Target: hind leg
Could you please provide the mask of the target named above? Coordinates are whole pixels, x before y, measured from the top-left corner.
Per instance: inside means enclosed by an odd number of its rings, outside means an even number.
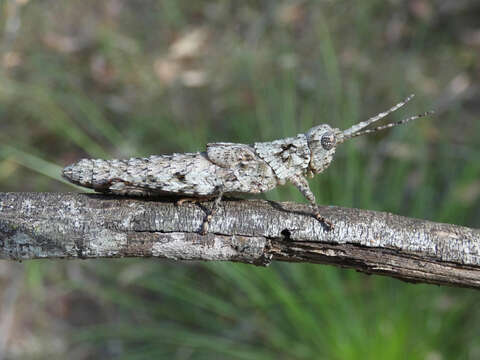
[[[223,196],[224,191],[220,189],[218,194],[213,203],[212,207],[204,219],[201,229],[201,234],[204,235],[208,233],[209,226],[214,214],[218,208]]]
[[[176,206],[180,206],[186,203],[192,203],[199,204],[214,199],[212,207],[210,210],[207,209],[202,205],[199,206],[206,211],[206,215],[201,226],[200,234],[204,235],[208,233],[209,226],[214,214],[218,208],[223,196],[223,190],[218,190],[218,195],[197,197],[190,197],[182,198],[176,201]]]
[[[176,201],[175,205],[178,206],[180,206],[186,203],[199,203],[211,200],[212,199],[216,197],[214,196],[203,196],[201,197],[188,197],[182,198]]]

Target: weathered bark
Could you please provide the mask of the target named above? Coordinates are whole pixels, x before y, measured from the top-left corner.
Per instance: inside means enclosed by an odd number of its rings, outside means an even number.
[[[480,288],[480,230],[404,217],[382,212],[335,207],[323,207],[323,215],[335,224],[334,230],[328,231],[310,215],[311,211],[308,205],[292,203],[278,203],[256,200],[224,201],[214,216],[209,235],[202,236],[197,233],[205,216],[205,209],[210,203],[177,205],[170,200],[135,199],[85,194],[57,193],[0,193],[0,258],[14,260],[50,258],[158,257],[179,260],[223,260],[266,265],[272,260],[321,263],[353,268],[363,272],[387,275],[410,281]]]

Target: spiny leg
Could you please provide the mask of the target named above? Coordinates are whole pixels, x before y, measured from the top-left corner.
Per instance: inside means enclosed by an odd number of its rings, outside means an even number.
[[[201,230],[201,234],[204,235],[208,233],[210,223],[216,210],[217,210],[222,198],[223,194],[223,189],[219,189],[219,190],[218,194],[213,203],[211,210],[209,211],[202,224]]]
[[[308,181],[304,177],[298,176],[299,177],[290,178],[289,180],[307,199],[314,208],[313,215],[316,219],[324,224],[328,229],[328,230],[332,230],[334,227],[333,223],[321,215],[319,206],[316,202],[315,196],[309,187]]]

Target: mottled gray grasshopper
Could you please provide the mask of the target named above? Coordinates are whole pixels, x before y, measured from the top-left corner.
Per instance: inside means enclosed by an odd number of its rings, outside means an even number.
[[[289,182],[296,186],[314,207],[313,216],[329,228],[333,227],[332,223],[322,217],[306,178],[322,172],[330,165],[337,146],[348,139],[396,126],[429,114],[429,112],[367,130],[365,128],[405,105],[414,95],[410,96],[386,111],[379,114],[344,131],[324,124],[313,127],[304,134],[269,142],[260,142],[249,145],[232,143],[210,143],[206,145],[206,151],[193,153],[176,153],[169,155],[155,155],[145,158],[134,158],[123,160],[84,159],[63,169],[63,176],[75,184],[93,189],[98,192],[123,195],[154,196],[169,196],[176,195],[198,199],[215,199],[212,207],[205,219],[201,229],[202,234],[207,232],[209,223],[223,195],[237,193],[262,193]]]

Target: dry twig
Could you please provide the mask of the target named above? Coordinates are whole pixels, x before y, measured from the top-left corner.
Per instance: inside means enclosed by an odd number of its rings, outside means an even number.
[[[214,216],[208,236],[198,235],[205,213],[205,205],[185,204],[177,207],[173,201],[124,198],[97,195],[64,193],[0,193],[0,258],[14,260],[53,258],[155,257],[179,260],[235,261],[266,266],[271,260],[322,263],[352,268],[368,273],[388,275],[408,281],[480,288],[480,230],[404,217],[382,212],[335,207],[322,207],[322,214],[336,224],[334,230],[328,232],[312,216],[309,205],[290,203],[278,203],[256,200],[225,201]]]

